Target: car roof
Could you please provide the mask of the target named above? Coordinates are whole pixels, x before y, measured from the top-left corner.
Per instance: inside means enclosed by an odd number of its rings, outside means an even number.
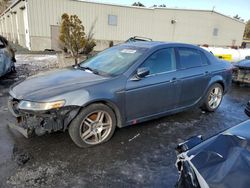
[[[181,43],[173,42],[169,42],[153,41],[138,41],[136,42],[129,42],[121,44],[121,45],[128,46],[138,47],[145,48],[153,48],[163,46],[161,47],[166,46],[179,46],[188,47],[197,48],[199,47],[191,44]]]

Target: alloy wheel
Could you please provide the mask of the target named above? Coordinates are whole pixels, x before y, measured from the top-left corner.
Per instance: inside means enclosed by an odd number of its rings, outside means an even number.
[[[106,139],[109,135],[111,131],[112,127],[112,119],[110,115],[107,112],[99,110],[91,113],[86,116],[83,120],[80,127],[80,134],[81,138],[85,143],[93,145],[97,144],[101,142]]]
[[[209,95],[208,100],[208,104],[210,108],[214,109],[218,107],[219,106],[222,99],[222,89],[220,87],[216,87],[212,89]]]

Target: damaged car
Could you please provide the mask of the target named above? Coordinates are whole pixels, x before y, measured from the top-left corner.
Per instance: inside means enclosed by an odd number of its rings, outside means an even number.
[[[14,49],[12,48],[7,40],[7,39],[0,35],[0,77],[1,77],[11,72],[15,72],[15,65],[14,63],[16,62]]]
[[[118,126],[119,128],[140,123],[149,120],[175,113],[195,107],[200,107],[207,111],[212,112],[216,110],[221,103],[223,96],[228,90],[231,84],[232,72],[232,67],[229,63],[217,59],[210,53],[196,46],[187,44],[175,43],[153,42],[135,42],[121,44],[105,50],[79,64],[78,66],[43,73],[30,77],[23,81],[15,84],[10,88],[9,109],[16,118],[18,124],[14,126],[23,129],[28,136],[35,132],[36,134],[41,135],[47,132],[63,131],[68,130],[70,136],[76,145],[80,147],[88,147],[103,143],[109,140]]]
[[[233,80],[234,82],[250,84],[250,60],[247,56],[247,58],[236,63],[234,65],[235,68],[233,72]]]
[[[243,188],[248,188],[250,184],[250,162],[249,158],[250,154],[249,150],[250,146],[250,119],[240,124],[210,138],[204,141],[200,135],[193,137],[178,145],[176,149],[178,154],[177,159],[176,166],[179,172],[179,179],[175,188],[236,188],[234,187]],[[246,113],[250,118],[249,107],[249,102],[246,109]]]

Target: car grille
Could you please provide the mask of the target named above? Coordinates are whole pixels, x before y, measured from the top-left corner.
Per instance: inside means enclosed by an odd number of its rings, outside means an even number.
[[[237,69],[233,71],[233,80],[237,82],[250,83],[250,70],[246,69]]]

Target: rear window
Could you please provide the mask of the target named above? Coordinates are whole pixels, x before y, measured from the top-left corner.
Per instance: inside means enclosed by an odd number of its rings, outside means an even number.
[[[185,69],[190,68],[197,67],[205,65],[209,64],[208,63],[208,61],[204,54],[202,54],[202,52],[198,50],[190,48],[178,48],[179,60],[181,68]]]

